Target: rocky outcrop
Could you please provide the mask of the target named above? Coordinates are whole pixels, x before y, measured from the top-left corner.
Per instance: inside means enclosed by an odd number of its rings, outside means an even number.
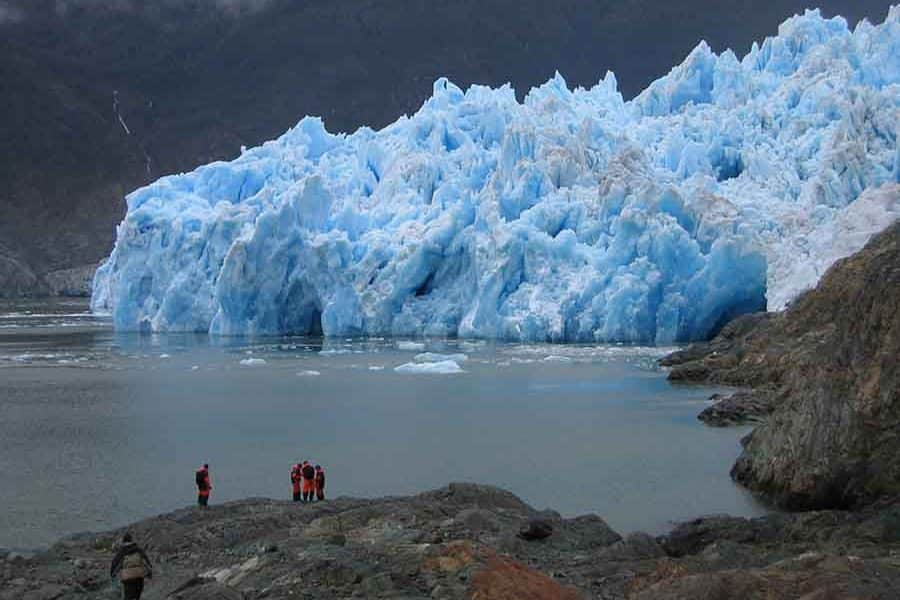
[[[90,264],[72,268],[53,271],[44,275],[48,290],[49,296],[76,297],[87,297],[91,296],[93,278],[97,268],[98,264]]]
[[[757,519],[711,517],[682,524],[658,539],[640,532],[621,537],[597,515],[566,519],[551,511],[538,512],[502,489],[471,484],[452,484],[442,489],[406,498],[358,499],[344,498],[312,505],[257,499],[209,507],[184,509],[129,526],[154,561],[154,579],[147,583],[144,600],[230,600],[306,598],[428,598],[494,600],[729,598],[778,600],[803,597],[890,598],[900,584],[900,506],[885,506],[862,511],[779,514]],[[0,600],[118,598],[118,584],[109,580],[108,566],[123,531],[74,536],[31,558],[0,554]],[[540,531],[540,539],[524,540],[521,531]]]
[[[50,272],[42,275],[35,274],[33,270],[26,264],[14,258],[0,254],[0,298],[16,298],[30,296],[90,297],[93,278],[97,265],[93,264]]]
[[[0,298],[11,298],[43,293],[47,291],[32,270],[24,263],[14,258],[0,254]]]
[[[753,392],[739,391],[731,395],[714,394],[710,399],[714,403],[698,414],[698,419],[711,426],[729,426],[763,422],[774,409],[777,401],[777,395],[772,390],[757,390]]]
[[[744,449],[731,474],[744,485],[769,495],[783,506],[794,509],[858,507],[887,496],[900,496],[900,319],[900,223],[896,223],[871,240],[862,251],[833,265],[815,288],[799,298],[783,313],[742,317],[731,324],[712,342],[694,346],[664,359],[663,364],[673,367],[669,377],[674,381],[711,382],[753,387],[755,391],[734,400],[774,407],[772,414],[745,441]]]

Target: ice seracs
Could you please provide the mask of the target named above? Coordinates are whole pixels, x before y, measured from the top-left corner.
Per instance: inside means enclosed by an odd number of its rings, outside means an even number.
[[[328,133],[320,119],[306,118],[278,139],[242,153],[237,160],[206,165],[189,174],[166,177],[128,196],[128,213],[118,229],[115,250],[95,276],[93,309],[110,311],[119,330],[206,331],[216,334],[439,335],[545,341],[624,341],[662,344],[707,337],[735,314],[767,307],[776,310],[813,283],[832,261],[859,248],[871,234],[898,217],[900,192],[900,8],[893,7],[882,24],[859,23],[851,32],[843,18],[824,19],[816,10],[786,20],[775,37],[756,45],[741,59],[730,50],[717,55],[703,42],[683,62],[632,101],[624,102],[611,73],[593,88],[570,90],[559,74],[518,103],[512,89],[475,86],[464,92],[443,78],[420,110],[377,132],[365,127],[349,135]]]

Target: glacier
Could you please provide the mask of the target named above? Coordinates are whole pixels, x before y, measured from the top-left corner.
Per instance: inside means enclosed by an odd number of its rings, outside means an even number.
[[[625,101],[611,72],[591,89],[570,89],[559,74],[518,101],[512,87],[471,86],[466,92],[442,78],[419,111],[377,131],[364,127],[350,134],[329,134],[320,118],[307,117],[279,138],[189,173],[165,177],[130,194],[112,253],[94,276],[92,310],[111,313],[117,330],[208,332],[215,335],[285,334],[443,336],[539,341],[672,343],[708,338],[733,316],[757,309],[779,310],[816,281],[832,262],[855,251],[900,213],[900,7],[894,5],[881,25],[863,21],[851,29],[842,17],[826,19],[816,10],[785,20],[775,36],[754,45],[742,59],[729,49],[717,55],[702,41],[682,62],[631,101]]]

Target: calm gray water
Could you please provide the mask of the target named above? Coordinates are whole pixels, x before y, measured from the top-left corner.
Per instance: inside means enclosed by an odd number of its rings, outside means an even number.
[[[675,521],[712,513],[759,515],[766,510],[727,477],[746,428],[709,429],[695,419],[713,389],[670,385],[655,361],[666,349],[611,346],[508,345],[418,339],[427,351],[468,355],[459,374],[409,374],[394,371],[424,350],[393,340],[243,339],[211,340],[206,336],[144,336],[115,334],[106,321],[87,315],[85,303],[0,304],[0,546],[21,549],[41,547],[68,533],[110,528],[194,502],[193,470],[203,461],[212,464],[213,503],[250,496],[289,497],[289,465],[306,457],[327,468],[329,495],[375,496],[423,491],[460,479],[504,486],[538,508],[550,507],[568,516],[595,511],[618,530],[661,532]],[[244,365],[248,359],[263,359],[264,364]]]

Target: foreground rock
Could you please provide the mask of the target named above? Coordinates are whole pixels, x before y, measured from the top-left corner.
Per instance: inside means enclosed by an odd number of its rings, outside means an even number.
[[[293,598],[468,598],[480,600],[532,599],[703,598],[891,598],[900,584],[900,506],[885,506],[855,513],[831,512],[774,515],[754,520],[725,517],[701,519],[677,526],[668,536],[657,538],[638,533],[622,538],[595,515],[564,520],[551,511],[538,512],[507,492],[492,487],[453,483],[444,489],[410,497],[367,500],[345,498],[310,506],[263,499],[240,501],[204,510],[189,508],[138,523],[130,528],[155,561],[155,577],[144,593],[147,600]],[[109,561],[124,530],[71,537],[34,558],[11,557],[0,560],[0,600],[118,598],[118,585],[108,579]],[[526,541],[521,532],[540,532],[540,540]]]
[[[745,449],[731,473],[739,482],[771,496],[782,505],[793,509],[859,507],[881,498],[900,495],[900,329],[900,223],[896,223],[871,240],[862,251],[833,265],[815,289],[800,297],[784,313],[746,316],[733,322],[711,343],[695,346],[666,358],[664,364],[674,367],[669,377],[675,381],[710,382],[753,387],[755,392],[737,397],[729,410],[734,415],[737,404],[767,406],[775,412],[746,439]]]

